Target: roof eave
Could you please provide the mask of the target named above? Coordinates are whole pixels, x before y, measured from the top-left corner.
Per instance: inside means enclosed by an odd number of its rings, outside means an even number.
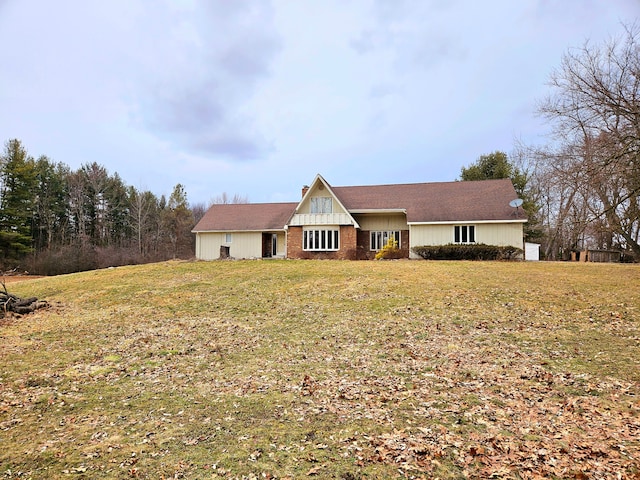
[[[483,224],[498,223],[526,223],[528,219],[505,219],[483,220],[461,219],[459,220],[435,221],[408,221],[407,224],[410,225],[445,225],[465,223]]]
[[[245,229],[227,229],[205,230],[192,230],[191,233],[251,233],[272,232],[276,231],[279,232],[285,232],[287,227],[279,227],[277,228],[250,229],[243,230]]]
[[[354,214],[399,214],[397,213],[403,214],[407,213],[406,209],[402,208],[391,208],[389,209],[355,209],[349,210],[349,213]]]

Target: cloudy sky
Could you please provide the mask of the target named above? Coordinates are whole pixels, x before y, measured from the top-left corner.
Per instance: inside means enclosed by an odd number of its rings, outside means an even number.
[[[119,174],[127,184],[168,196],[177,182],[185,186],[189,201],[206,203],[223,193],[247,196],[251,202],[292,201],[299,199],[301,186],[320,173],[333,185],[373,184],[456,180],[462,167],[495,150],[511,152],[517,140],[530,144],[541,144],[548,129],[535,114],[535,105],[549,90],[545,82],[566,51],[587,41],[597,44],[622,33],[622,23],[630,24],[640,16],[640,0],[223,0],[0,0],[0,141],[19,138],[32,156],[45,155],[74,169],[94,161]]]

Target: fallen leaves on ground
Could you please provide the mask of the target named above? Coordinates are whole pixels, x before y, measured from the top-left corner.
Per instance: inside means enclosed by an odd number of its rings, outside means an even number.
[[[0,453],[0,473],[7,478],[83,478],[339,478],[351,480],[366,477],[535,479],[539,478],[630,479],[640,476],[640,390],[633,362],[638,362],[638,312],[633,298],[591,295],[594,283],[581,283],[566,272],[570,285],[565,288],[581,303],[563,303],[568,294],[546,289],[535,296],[517,272],[505,282],[522,296],[478,283],[485,273],[485,265],[451,264],[471,278],[469,284],[441,287],[443,280],[423,280],[437,274],[449,278],[450,270],[421,262],[366,266],[329,262],[275,263],[261,270],[249,263],[223,263],[224,275],[198,265],[186,270],[184,280],[157,291],[142,315],[136,309],[159,282],[157,273],[140,285],[140,294],[116,305],[90,307],[100,297],[85,298],[77,305],[34,314],[32,323],[3,324],[0,388],[0,435],[11,450]],[[375,283],[388,278],[384,266],[398,277],[392,288]],[[283,276],[277,290],[266,288],[279,270]],[[309,267],[322,269],[315,275],[302,275]],[[613,285],[630,280],[603,277]],[[135,282],[141,266],[126,281]],[[234,291],[227,290],[234,274]]]

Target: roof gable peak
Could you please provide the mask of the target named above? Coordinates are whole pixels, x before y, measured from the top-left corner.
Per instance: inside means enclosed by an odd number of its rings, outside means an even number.
[[[318,191],[326,192],[326,196],[330,197],[337,203],[339,207],[344,213],[351,223],[359,229],[359,224],[353,217],[329,183],[318,172],[310,186],[303,187],[303,195],[295,210],[294,215],[300,213],[304,205],[308,202],[311,197],[316,196]]]

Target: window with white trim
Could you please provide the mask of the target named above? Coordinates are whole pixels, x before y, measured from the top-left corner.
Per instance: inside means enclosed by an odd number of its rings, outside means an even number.
[[[476,242],[475,237],[475,225],[455,225],[454,228],[454,243],[459,244],[468,244]]]
[[[232,241],[232,234],[230,233],[225,233],[225,243],[231,243]]]
[[[373,251],[377,251],[382,249],[386,245],[390,238],[394,238],[397,244],[397,248],[400,248],[401,243],[400,240],[400,231],[371,231],[370,236],[370,249]]]
[[[303,250],[308,251],[335,251],[339,250],[339,229],[321,229],[313,230],[309,230],[304,230],[303,235]]]
[[[332,213],[332,197],[312,197],[310,200],[310,214],[328,214]]]

